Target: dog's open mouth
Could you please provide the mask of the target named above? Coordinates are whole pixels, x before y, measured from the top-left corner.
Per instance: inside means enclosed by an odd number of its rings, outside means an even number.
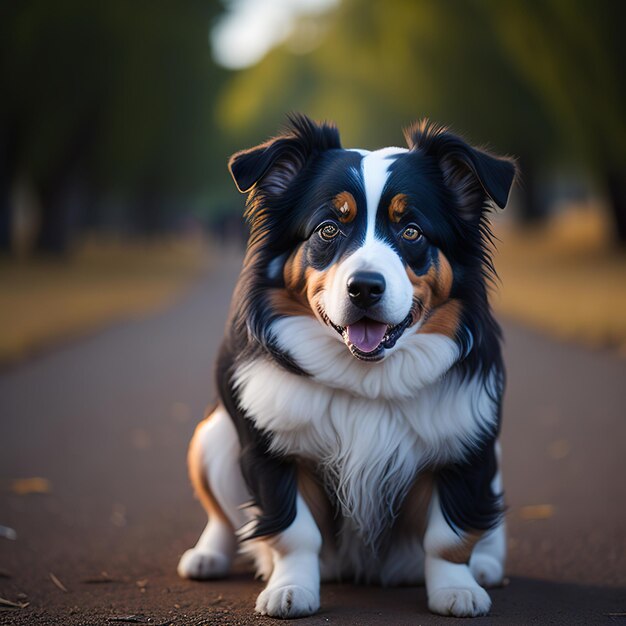
[[[351,352],[357,358],[367,361],[377,361],[383,358],[385,350],[393,347],[409,325],[411,321],[410,313],[400,324],[390,325],[365,317],[349,325],[342,327],[332,324],[335,329],[341,334],[344,341]]]

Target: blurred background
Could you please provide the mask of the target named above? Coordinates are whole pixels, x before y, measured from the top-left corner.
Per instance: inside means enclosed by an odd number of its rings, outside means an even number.
[[[287,112],[296,111],[338,123],[344,145],[370,148],[402,144],[401,128],[424,115],[449,126],[475,143],[518,158],[523,177],[506,214],[497,216],[500,254],[497,263],[505,287],[493,301],[500,311],[565,337],[626,350],[626,77],[621,66],[626,54],[623,32],[624,3],[610,0],[466,0],[366,2],[362,0],[256,0],[204,1],[111,0],[103,2],[24,0],[0,5],[0,282],[0,361],[15,360],[50,340],[120,317],[151,310],[210,264],[209,257],[225,239],[240,244],[242,203],[225,168],[229,154],[278,133]]]
[[[245,575],[207,586],[177,579],[175,565],[182,552],[195,542],[205,520],[186,477],[185,452],[192,431],[212,397],[212,367],[244,250],[243,202],[226,169],[229,155],[278,133],[290,110],[337,123],[345,147],[373,148],[403,144],[402,128],[422,116],[450,126],[473,143],[517,158],[523,174],[506,210],[493,214],[498,250],[495,262],[502,281],[492,299],[504,329],[508,378],[502,439],[509,531],[509,587],[494,591],[494,615],[508,623],[604,623],[626,616],[626,500],[623,496],[626,382],[626,4],[620,0],[110,0],[0,1],[0,549],[0,624],[66,623],[262,624],[251,610],[262,584]],[[323,588],[323,607],[337,623],[379,624],[382,609],[392,623],[429,622],[423,589],[377,590],[331,586]]]

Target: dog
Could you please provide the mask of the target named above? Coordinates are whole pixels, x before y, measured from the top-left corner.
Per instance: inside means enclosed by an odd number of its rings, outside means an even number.
[[[498,326],[488,304],[488,285],[495,275],[490,253],[492,236],[487,215],[494,204],[504,209],[516,175],[516,162],[473,147],[445,128],[422,120],[404,131],[408,147],[375,150],[343,149],[336,126],[293,114],[284,133],[263,144],[232,156],[228,166],[239,191],[247,194],[246,217],[251,232],[215,372],[220,404],[196,429],[187,455],[191,482],[209,517],[198,543],[181,557],[177,571],[184,578],[207,579],[226,576],[238,546],[256,560],[257,574],[268,582],[256,601],[256,612],[283,619],[311,615],[320,607],[320,580],[348,580],[385,585],[426,584],[429,610],[442,615],[475,616],[487,614],[492,601],[484,588],[502,583],[506,546],[498,441],[505,376]]]

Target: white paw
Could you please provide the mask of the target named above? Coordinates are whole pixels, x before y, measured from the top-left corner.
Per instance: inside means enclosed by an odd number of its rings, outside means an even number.
[[[438,589],[428,594],[428,605],[430,610],[435,613],[442,615],[460,617],[473,617],[487,614],[491,606],[491,601],[489,596],[485,590],[477,586],[469,588],[446,588]]]
[[[488,554],[473,553],[469,565],[471,572],[478,583],[484,587],[492,587],[502,585],[504,577],[504,568],[501,561]]]
[[[204,552],[196,548],[193,548],[186,551],[182,556],[178,564],[177,570],[179,575],[183,578],[196,579],[198,580],[220,578],[228,574],[230,566],[230,560],[225,556],[218,553]]]
[[[259,614],[279,618],[293,618],[307,616],[311,615],[319,609],[320,604],[319,593],[297,585],[289,585],[276,588],[267,587],[258,597],[255,609]]]

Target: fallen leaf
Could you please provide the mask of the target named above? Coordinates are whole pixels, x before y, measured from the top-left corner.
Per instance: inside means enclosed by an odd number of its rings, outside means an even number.
[[[51,572],[50,571],[49,575],[52,582],[61,590],[66,593],[68,593],[68,591],[64,584],[61,582],[57,576]]]
[[[180,402],[176,402],[171,405],[170,412],[172,419],[180,423],[185,423],[189,421],[191,417],[191,411],[190,407],[186,403]]]
[[[120,528],[126,526],[127,522],[126,512],[126,508],[123,504],[119,503],[115,503],[110,517],[110,520],[113,525]]]
[[[49,480],[39,477],[33,477],[29,478],[25,478],[13,480],[10,487],[12,492],[18,495],[39,494],[45,494],[51,492],[51,484]]]
[[[28,602],[22,603],[17,602],[13,602],[7,599],[3,598],[0,597],[0,606],[2,606],[12,608],[25,608],[30,605],[29,604]]]
[[[131,431],[130,435],[131,443],[133,447],[139,450],[145,450],[149,449],[152,445],[152,440],[149,432],[143,429],[138,428]]]
[[[92,578],[88,578],[81,581],[85,584],[101,584],[117,582],[113,578],[109,576],[107,572],[103,571],[100,575]]]
[[[539,520],[551,518],[555,512],[555,507],[550,504],[542,504],[538,505],[529,505],[520,508],[520,517],[525,520]]]
[[[570,450],[570,446],[568,442],[564,439],[560,439],[555,441],[548,446],[548,452],[550,457],[556,460],[560,460],[564,458],[569,454]]]
[[[17,539],[17,535],[16,531],[12,528],[7,526],[0,525],[0,537],[2,537],[11,540],[15,540]]]
[[[145,623],[146,620],[143,617],[135,615],[126,615],[122,616],[114,616],[107,618],[107,621],[112,622],[138,623]]]

